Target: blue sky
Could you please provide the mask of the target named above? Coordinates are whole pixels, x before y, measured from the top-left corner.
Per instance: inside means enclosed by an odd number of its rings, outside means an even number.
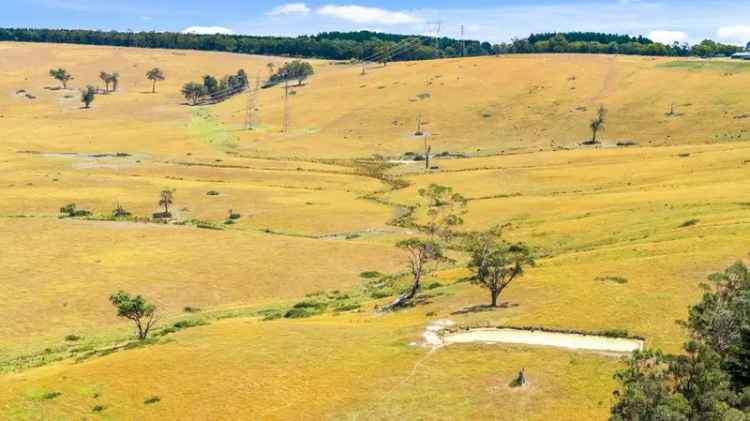
[[[461,1],[433,0],[400,1],[392,0],[310,1],[234,0],[0,0],[3,12],[0,16],[0,27],[38,27],[137,30],[219,32],[265,35],[296,35],[335,30],[343,31],[365,29],[396,33],[423,34],[433,33],[437,27],[432,22],[441,21],[441,34],[458,38],[463,24],[468,38],[499,42],[541,31],[596,31],[646,35],[663,42],[682,41],[694,43],[706,38],[743,45],[750,41],[750,0],[714,0],[708,1],[686,0],[552,0],[514,1],[465,0]]]

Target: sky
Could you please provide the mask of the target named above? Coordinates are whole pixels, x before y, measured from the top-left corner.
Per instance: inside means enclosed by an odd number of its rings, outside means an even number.
[[[64,0],[1,0],[0,27],[73,28],[112,30],[157,31],[267,35],[297,35],[333,31],[369,30],[405,34],[436,34],[439,25],[441,35],[460,38],[463,25],[465,38],[494,42],[510,41],[514,37],[522,38],[536,32],[590,31],[649,36],[656,41],[670,43],[674,41],[696,43],[708,38],[721,42],[744,45],[750,42],[750,0],[529,0],[525,1],[491,0],[401,0],[290,0]]]

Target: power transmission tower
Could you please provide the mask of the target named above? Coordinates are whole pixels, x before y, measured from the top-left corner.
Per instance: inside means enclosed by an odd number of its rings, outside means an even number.
[[[289,82],[288,75],[286,75],[284,85],[284,107],[282,133],[288,133],[290,126],[290,110],[289,91],[290,87],[289,86]]]
[[[465,29],[463,23],[461,26],[461,38],[460,36],[461,41],[462,55],[464,58],[466,55],[466,42],[464,37],[465,33]]]
[[[442,22],[440,21],[436,21],[438,22],[429,23],[435,25],[435,37],[434,56],[435,58],[439,58],[440,54],[440,34]]]
[[[254,88],[248,86],[248,99],[246,111],[245,126],[247,130],[251,130],[255,126],[258,119],[257,112],[257,95],[259,91],[260,87],[260,74],[258,73],[256,77],[256,82]]]

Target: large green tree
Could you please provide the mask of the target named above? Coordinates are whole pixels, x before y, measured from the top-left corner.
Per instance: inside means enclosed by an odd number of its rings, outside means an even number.
[[[136,327],[136,333],[139,340],[145,340],[153,327],[157,323],[156,312],[156,305],[147,302],[141,295],[134,296],[123,291],[118,291],[110,296],[110,302],[117,310],[118,316],[132,321]]]

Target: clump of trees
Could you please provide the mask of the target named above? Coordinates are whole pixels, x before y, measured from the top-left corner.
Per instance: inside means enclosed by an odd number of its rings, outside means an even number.
[[[225,98],[240,91],[244,87],[248,86],[248,78],[244,69],[240,69],[235,75],[226,75],[220,80],[211,75],[204,75],[201,82],[189,82],[184,85],[181,91],[184,97],[193,105],[197,105],[203,97],[211,96],[217,99]]]
[[[156,93],[156,88],[157,82],[165,80],[165,74],[160,68],[156,67],[149,70],[146,74],[146,78],[152,82],[152,93]]]
[[[96,88],[90,85],[87,86],[87,87],[81,90],[81,101],[86,109],[90,108],[90,105],[94,100],[96,96]]]
[[[156,312],[156,305],[147,302],[141,295],[134,296],[124,291],[119,291],[111,295],[109,299],[111,303],[117,310],[117,316],[130,320],[135,324],[137,337],[141,341],[147,339],[149,333],[157,321]]]
[[[639,420],[644,421],[678,421],[698,420],[703,421],[746,420],[750,410],[750,271],[744,263],[738,262],[723,271],[710,276],[701,301],[690,307],[688,320],[680,323],[687,328],[690,337],[684,346],[684,355],[665,354],[657,350],[636,351],[630,358],[627,367],[617,372],[615,378],[621,385],[614,393],[615,402],[611,409],[611,421]]]
[[[296,80],[298,85],[301,86],[305,80],[314,74],[314,69],[309,62],[299,60],[295,60],[285,64],[277,69],[276,73],[271,75],[271,76],[264,86],[266,88],[278,84],[287,80]]]
[[[62,68],[55,69],[51,69],[48,74],[53,78],[61,83],[63,89],[67,89],[67,84],[69,81],[74,79],[72,75],[66,70]]]

